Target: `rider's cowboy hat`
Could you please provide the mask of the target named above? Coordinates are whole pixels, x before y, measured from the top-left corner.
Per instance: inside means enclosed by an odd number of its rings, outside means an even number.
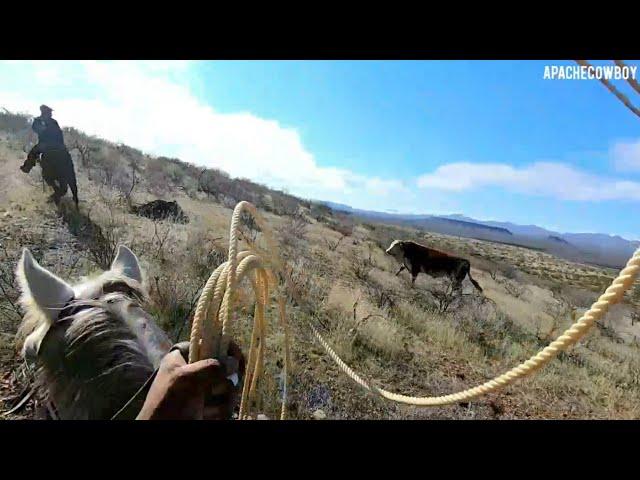
[[[51,112],[54,110],[52,109],[46,105],[42,105],[39,107],[41,112],[45,112],[46,111]]]

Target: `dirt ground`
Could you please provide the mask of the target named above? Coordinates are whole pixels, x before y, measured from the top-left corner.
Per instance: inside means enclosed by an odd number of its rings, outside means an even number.
[[[305,322],[314,321],[345,361],[373,382],[387,389],[413,395],[439,395],[476,385],[528,358],[570,324],[573,316],[588,308],[603,281],[613,278],[611,270],[564,261],[546,254],[522,248],[381,225],[347,224],[339,218],[308,218],[299,235],[288,235],[296,219],[264,211],[268,224],[276,231],[295,278],[307,294],[307,305],[289,305],[294,361],[289,409],[293,418],[370,419],[638,418],[640,411],[640,324],[630,321],[636,306],[629,302],[619,306],[587,338],[534,377],[471,403],[429,409],[401,406],[374,397],[346,378],[311,336]],[[202,268],[209,247],[225,254],[231,208],[211,197],[173,189],[169,199],[176,199],[191,220],[185,225],[157,222],[131,214],[112,188],[100,182],[76,162],[82,216],[134,249],[151,279],[152,311],[166,331],[188,334],[188,319],[182,313],[210,272]],[[41,264],[72,283],[100,270],[87,241],[63,210],[48,202],[49,191],[44,192],[36,169],[28,176],[18,170],[23,154],[14,138],[0,135],[0,260],[3,290],[0,294],[0,406],[2,413],[16,406],[28,392],[28,373],[18,355],[14,336],[21,316],[13,273],[22,248],[29,248]],[[396,277],[397,263],[380,247],[391,238],[407,238],[470,258],[473,277],[484,287],[482,296],[465,280],[463,296],[444,307],[438,296],[445,290],[442,281],[421,275],[412,289],[406,272]],[[277,415],[279,366],[271,360],[261,390],[263,409],[269,416]],[[16,413],[2,418],[44,418],[47,407],[39,393],[32,395]],[[267,341],[274,355],[281,351],[283,336],[274,326]],[[142,185],[134,192],[137,204],[158,197]],[[248,333],[239,323],[237,336],[246,345]],[[251,312],[251,298],[246,298],[244,308]]]

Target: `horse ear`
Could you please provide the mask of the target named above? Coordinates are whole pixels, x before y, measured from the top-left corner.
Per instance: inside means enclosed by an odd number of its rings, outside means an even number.
[[[23,294],[29,295],[37,305],[46,315],[49,320],[53,322],[57,319],[60,311],[68,302],[74,298],[74,291],[68,284],[38,264],[29,250],[25,248],[18,264],[17,273],[17,277]]]
[[[124,245],[120,245],[116,256],[111,266],[111,270],[121,273],[134,280],[142,284],[142,274],[138,259],[134,253]]]

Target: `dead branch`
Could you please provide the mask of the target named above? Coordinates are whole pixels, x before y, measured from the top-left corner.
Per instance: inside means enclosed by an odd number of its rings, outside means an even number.
[[[640,118],[640,109],[634,106],[628,98],[621,92],[608,80],[604,78],[597,79],[612,93],[630,110]],[[590,69],[594,68],[588,61],[584,60],[575,60],[575,62]]]
[[[640,83],[634,78],[630,76],[627,80],[629,84],[636,92],[640,94]],[[622,68],[628,66],[621,60],[613,60],[615,64]]]

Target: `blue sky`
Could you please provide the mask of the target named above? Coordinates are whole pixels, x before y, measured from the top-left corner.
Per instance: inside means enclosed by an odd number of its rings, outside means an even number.
[[[596,80],[543,80],[544,65],[576,65],[567,61],[363,61],[239,62],[0,62],[0,107],[36,113],[39,103],[50,103],[59,122],[116,141],[122,141],[154,154],[171,155],[202,165],[213,166],[306,197],[328,199],[361,208],[412,213],[460,213],[477,218],[535,224],[561,231],[610,233],[639,239],[640,230],[633,214],[640,205],[640,121]],[[631,89],[621,81],[614,82],[631,97]]]

